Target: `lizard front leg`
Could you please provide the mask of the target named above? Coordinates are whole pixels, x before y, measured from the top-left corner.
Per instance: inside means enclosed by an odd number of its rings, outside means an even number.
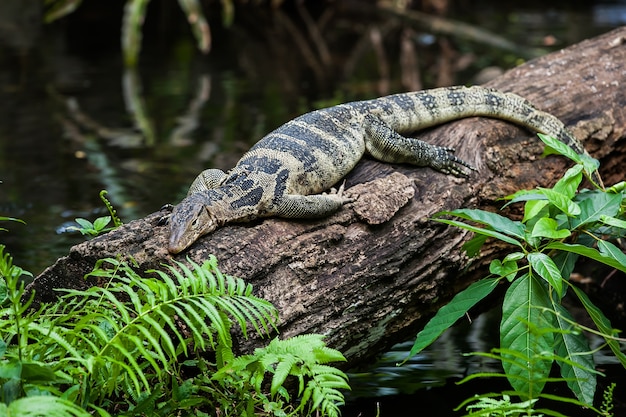
[[[436,146],[417,139],[402,136],[385,123],[371,115],[365,117],[365,143],[367,152],[373,157],[383,162],[400,163],[406,163],[418,166],[428,166],[441,172],[459,177],[467,177],[468,175],[462,167],[466,167],[475,170],[473,166],[457,157],[453,154],[454,148]]]

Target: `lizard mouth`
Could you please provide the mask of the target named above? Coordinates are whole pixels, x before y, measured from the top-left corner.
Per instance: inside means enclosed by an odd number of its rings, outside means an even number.
[[[168,244],[168,251],[172,254],[176,254],[181,252],[189,247],[201,237],[215,230],[218,224],[215,220],[215,216],[205,203],[196,201],[198,197],[195,194],[182,201],[179,205],[175,207],[170,220],[170,236]]]
[[[187,241],[183,239],[182,233],[177,233],[172,229],[168,245],[168,251],[172,254],[176,254],[181,252],[191,245],[191,242]]]

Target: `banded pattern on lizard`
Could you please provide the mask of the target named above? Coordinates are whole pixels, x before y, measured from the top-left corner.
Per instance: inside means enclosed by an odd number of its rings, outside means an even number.
[[[319,194],[338,182],[352,170],[366,152],[379,161],[431,167],[443,173],[458,176],[467,176],[465,168],[474,169],[471,165],[454,156],[454,149],[436,146],[414,138],[403,136],[428,127],[471,116],[483,116],[510,121],[538,132],[553,136],[580,154],[586,153],[582,145],[556,117],[536,109],[526,100],[514,94],[475,86],[471,87],[451,87],[392,95],[371,100],[347,103],[307,113],[288,122],[267,135],[251,148],[228,173],[213,169],[204,170],[192,183],[187,197],[175,207],[169,219],[170,229],[169,252],[180,253],[202,236],[229,222],[244,222],[259,218],[273,216],[288,218],[315,218],[327,216],[338,210],[343,204],[352,200],[343,196],[343,186],[335,193]]]

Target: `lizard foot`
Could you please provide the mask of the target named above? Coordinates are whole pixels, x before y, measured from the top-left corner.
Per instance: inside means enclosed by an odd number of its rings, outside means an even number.
[[[350,197],[344,195],[345,180],[344,180],[341,185],[338,189],[334,188],[334,187],[330,189],[328,193],[323,193],[323,195],[332,196],[333,196],[340,200],[342,204],[345,204],[350,203],[356,201],[356,198]]]
[[[431,167],[445,174],[452,175],[457,177],[468,178],[469,174],[461,167],[465,167],[473,171],[477,171],[475,167],[454,155],[455,149],[450,147],[437,147],[434,148],[436,155],[431,163]]]
[[[166,203],[161,207],[159,211],[165,211],[169,212],[165,214],[160,217],[157,222],[157,226],[164,226],[168,224],[171,213],[174,207],[172,204]]]

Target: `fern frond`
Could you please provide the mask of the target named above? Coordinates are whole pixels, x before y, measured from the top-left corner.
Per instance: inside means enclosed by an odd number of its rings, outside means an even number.
[[[107,279],[109,284],[104,288],[94,287],[84,290],[66,290],[60,301],[46,310],[46,318],[51,325],[33,328],[42,336],[37,339],[50,338],[54,346],[42,344],[37,348],[46,349],[45,356],[60,363],[75,360],[89,372],[84,384],[96,384],[102,389],[94,390],[93,395],[102,398],[115,392],[121,394],[128,387],[136,398],[143,394],[149,395],[154,386],[153,379],[174,373],[178,354],[186,354],[190,340],[197,349],[211,348],[217,350],[221,363],[232,362],[231,321],[238,324],[245,332],[249,323],[260,333],[275,326],[277,311],[271,304],[252,295],[251,287],[239,279],[222,274],[217,268],[216,260],[213,258],[201,265],[190,262],[191,267],[181,263],[167,266],[162,271],[149,271],[157,277],[143,278],[128,263],[115,259],[106,259],[89,275]],[[91,402],[93,398],[81,400]]]
[[[289,375],[295,375],[301,378],[302,377],[299,372],[295,369],[298,364],[300,360],[297,356],[293,355],[283,355],[280,359],[275,368],[273,372],[274,374],[272,378],[270,392],[272,396],[276,395],[279,390],[283,385]]]
[[[15,417],[91,417],[90,413],[67,400],[53,396],[44,395],[40,396],[33,396],[21,398],[11,402],[8,406],[4,403],[0,404],[0,415],[5,415]]]
[[[322,335],[312,334],[297,336],[286,340],[274,339],[265,347],[255,349],[254,355],[247,355],[235,358],[215,373],[211,379],[222,382],[230,380],[236,384],[244,378],[255,388],[257,395],[262,396],[262,385],[267,374],[271,375],[270,395],[275,399],[279,397],[288,401],[290,396],[284,386],[287,379],[291,376],[298,380],[299,386],[300,403],[294,412],[309,410],[318,410],[322,416],[337,417],[339,414],[339,406],[344,403],[344,397],[340,389],[349,389],[346,373],[325,363],[346,360],[340,352],[326,346]]]
[[[117,212],[113,206],[110,202],[106,197],[107,191],[105,190],[101,190],[99,194],[101,200],[102,200],[110,214],[113,221],[114,226],[117,227],[121,226],[123,224],[121,220],[117,214]]]

